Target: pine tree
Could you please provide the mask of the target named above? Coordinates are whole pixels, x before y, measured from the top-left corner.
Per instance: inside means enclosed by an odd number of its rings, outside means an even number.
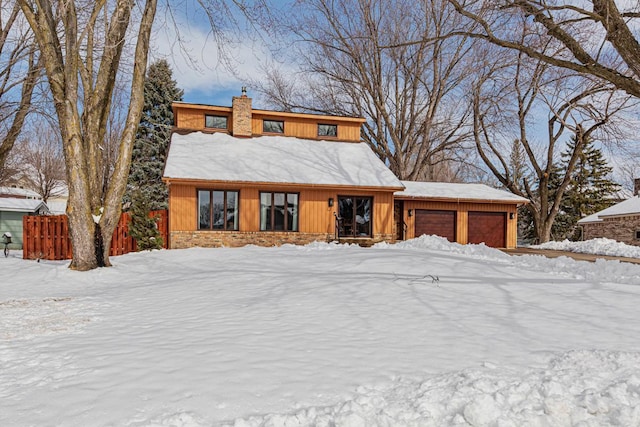
[[[124,199],[125,204],[134,202],[134,196],[144,198],[148,203],[151,210],[167,208],[168,192],[166,187],[161,180],[167,153],[171,129],[173,122],[172,102],[182,100],[183,91],[177,87],[177,82],[173,80],[171,68],[166,60],[159,60],[149,65],[144,88],[144,106],[133,149],[131,166],[127,189]]]
[[[129,234],[136,240],[138,251],[157,249],[161,249],[164,244],[156,224],[158,218],[150,216],[150,201],[141,194],[139,189],[133,195],[133,200],[130,211],[131,219],[129,225]]]
[[[552,232],[556,241],[565,239],[576,240],[580,238],[580,231],[576,224],[578,220],[608,207],[616,203],[612,196],[620,190],[620,186],[609,178],[613,168],[609,166],[601,150],[595,146],[594,142],[591,138],[585,144],[580,154],[570,183],[564,195],[562,205]],[[561,154],[562,158],[562,166],[567,165],[577,140],[573,139],[568,144],[567,150]]]

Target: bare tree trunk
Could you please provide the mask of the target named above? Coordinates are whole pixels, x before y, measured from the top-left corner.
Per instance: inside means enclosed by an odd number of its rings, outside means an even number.
[[[64,148],[69,194],[67,211],[74,257],[69,268],[83,270],[110,265],[109,256],[111,239],[121,213],[121,203],[130,166],[132,145],[143,105],[143,87],[146,68],[150,34],[157,4],[156,0],[145,1],[138,28],[128,114],[125,127],[120,143],[117,160],[105,192],[101,176],[103,172],[101,145],[104,141],[106,126],[126,35],[130,25],[133,0],[116,0],[112,6],[105,0],[95,2],[89,16],[79,23],[75,2],[55,3],[58,8],[55,14],[50,0],[18,0],[20,5],[35,35],[41,51],[58,118]],[[93,55],[100,48],[102,54],[96,70]],[[95,46],[100,41],[103,45]]]

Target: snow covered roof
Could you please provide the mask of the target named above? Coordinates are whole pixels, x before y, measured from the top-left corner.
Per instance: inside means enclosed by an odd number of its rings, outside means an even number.
[[[513,194],[506,191],[493,188],[483,184],[458,183],[426,182],[402,181],[402,183],[406,188],[393,194],[400,198],[422,198],[437,199],[470,200],[510,203],[527,203],[528,199]]]
[[[0,211],[25,212],[34,212],[41,211],[48,212],[48,208],[46,204],[41,200],[13,198],[4,197],[0,199]]]
[[[41,199],[41,195],[34,191],[22,188],[12,187],[0,187],[0,194],[13,197],[32,199]]]
[[[640,215],[640,196],[635,196],[629,199],[581,219],[577,222],[580,224],[597,222],[601,222],[604,217],[609,217],[633,215]]]
[[[398,189],[403,187],[398,179],[372,151],[365,143],[322,141],[280,136],[264,136],[252,138],[236,138],[224,133],[207,134],[200,132],[193,132],[185,135],[173,133],[164,173],[164,179],[212,180],[219,181],[304,184],[338,186],[386,187],[392,189]]]

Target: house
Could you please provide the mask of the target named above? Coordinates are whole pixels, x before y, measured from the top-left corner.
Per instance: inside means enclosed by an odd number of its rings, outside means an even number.
[[[225,246],[297,244],[334,240],[368,245],[380,241],[393,241],[429,233],[439,234],[461,243],[484,241],[499,247],[514,247],[516,240],[516,206],[527,201],[505,192],[471,184],[402,183],[360,138],[362,118],[331,116],[252,109],[252,100],[244,94],[233,98],[232,107],[227,107],[175,102],[173,106],[175,124],[162,180],[169,188],[169,247],[173,248]],[[453,231],[432,225],[448,215],[453,219]]]
[[[41,215],[50,213],[47,206],[42,200],[28,198],[6,197],[0,197],[0,235],[10,231],[12,238],[12,242],[9,248],[16,249],[22,249],[23,243],[23,223],[22,218],[26,215]]]
[[[598,238],[607,238],[631,245],[635,245],[640,246],[640,197],[637,192],[634,196],[628,199],[596,213],[588,216],[578,221],[578,225],[582,227],[582,239],[587,240]]]
[[[473,243],[484,243],[488,246],[503,248],[515,248],[517,243],[517,207],[528,202],[525,198],[481,184],[401,181],[405,189],[395,193],[395,211],[404,213],[396,216],[397,226],[397,239],[410,239],[425,234],[435,234],[446,238],[450,241],[462,244]]]
[[[233,97],[232,108],[181,103],[173,103],[176,128],[172,135],[163,178],[169,189],[169,239],[171,249],[195,246],[239,246],[248,244],[271,245],[287,243],[302,244],[319,240],[326,241],[336,239],[365,243],[394,240],[393,193],[405,187],[366,144],[360,142],[360,128],[365,119],[256,110],[251,108],[251,97]]]

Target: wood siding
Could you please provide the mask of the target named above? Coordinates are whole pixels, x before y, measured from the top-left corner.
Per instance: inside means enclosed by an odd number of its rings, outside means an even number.
[[[192,185],[181,185],[173,183],[169,188],[170,198],[169,227],[171,232],[197,231],[197,189],[222,190],[239,190],[239,232],[255,232],[260,231],[260,204],[259,195],[261,191],[290,192],[299,194],[299,233],[324,233],[333,235],[335,230],[335,218],[334,213],[338,208],[337,200],[338,196],[370,196],[374,198],[373,217],[373,234],[391,234],[393,230],[393,193],[389,191],[378,191],[356,190],[338,188],[328,189],[312,189],[289,185],[256,185],[244,186],[232,183]],[[333,197],[334,203],[333,207],[328,206],[328,199]]]
[[[263,134],[263,120],[284,120],[284,136],[288,136],[309,139],[320,139],[356,142],[360,141],[360,122],[341,122],[338,117],[334,119],[286,117],[280,118],[271,115],[257,114],[254,113],[252,117],[252,132],[255,136]],[[337,124],[338,138],[319,137],[317,132],[318,130],[318,124]]]
[[[468,211],[493,212],[501,212],[505,213],[506,219],[506,248],[515,248],[517,245],[517,205],[513,204],[462,202],[428,201],[423,200],[404,200],[404,205],[403,220],[406,225],[405,239],[411,239],[419,236],[415,236],[415,215],[409,218],[408,213],[410,209],[414,211],[423,209],[432,210],[445,210],[456,211],[456,243],[465,244],[469,243],[468,216]]]
[[[256,136],[263,135],[263,119],[284,121],[284,136],[296,137],[308,139],[321,139],[352,142],[359,142],[361,138],[360,130],[363,119],[348,117],[338,117],[307,114],[290,113],[260,110],[252,110],[252,118],[251,122],[252,134]],[[229,107],[224,107],[188,104],[173,103],[174,117],[174,126],[181,129],[215,131],[225,131],[219,129],[205,128],[205,115],[227,116],[228,120],[228,128],[226,132],[233,134],[233,109]],[[338,135],[334,138],[318,136],[318,124],[337,124]]]

